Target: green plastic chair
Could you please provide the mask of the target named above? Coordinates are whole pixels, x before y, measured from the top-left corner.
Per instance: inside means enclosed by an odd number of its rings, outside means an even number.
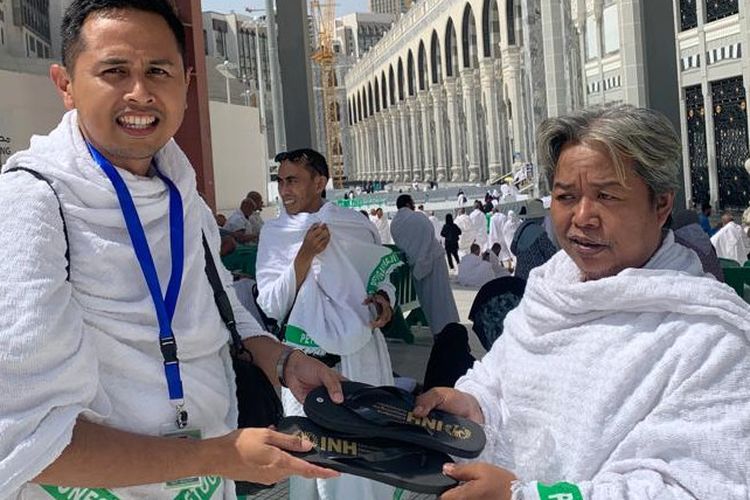
[[[725,283],[734,289],[740,297],[749,302],[750,302],[750,267],[738,267],[730,267],[722,269],[724,276]]]
[[[719,257],[719,262],[722,269],[733,268],[737,268],[742,266],[736,261],[732,259],[724,258]]]
[[[743,267],[748,268],[750,268],[750,260],[748,260],[744,263]]]

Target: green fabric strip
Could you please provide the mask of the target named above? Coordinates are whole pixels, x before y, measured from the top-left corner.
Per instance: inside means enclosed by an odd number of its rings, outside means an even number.
[[[301,346],[307,348],[320,348],[304,330],[291,324],[287,324],[285,330],[285,334],[284,338],[286,342]]]
[[[106,489],[79,488],[71,487],[65,487],[42,485],[41,488],[47,492],[51,497],[60,500],[118,500],[118,497],[108,490]]]
[[[201,485],[193,488],[182,490],[174,497],[174,500],[206,500],[210,499],[222,483],[222,478],[215,476],[210,476],[206,477],[201,477]]]
[[[541,500],[583,500],[583,497],[579,489],[575,484],[565,482],[562,482],[551,485],[546,485],[541,483],[537,483],[537,487],[540,499]]]
[[[367,294],[370,295],[378,291],[379,287],[389,275],[395,267],[397,267],[402,264],[402,260],[396,252],[391,252],[381,258],[379,263],[378,263],[370,274],[367,285]]]

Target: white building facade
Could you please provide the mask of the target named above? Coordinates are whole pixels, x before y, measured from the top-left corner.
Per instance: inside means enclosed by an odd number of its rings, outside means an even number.
[[[542,31],[564,25],[570,30],[570,10],[559,7],[560,2],[542,2],[556,7],[559,15],[546,27],[540,25],[538,17],[524,14],[534,10],[534,0],[421,0],[401,17],[388,34],[346,75],[347,109],[354,152],[352,177],[364,180],[477,182],[498,179],[509,173],[514,162],[533,159],[533,124],[547,116],[547,88],[561,91],[554,95],[566,109],[572,105],[570,86],[561,69],[550,65],[546,73]],[[564,47],[563,61],[577,55]]]
[[[335,19],[336,27],[333,48],[336,57],[334,69],[337,100],[336,114],[338,118],[338,128],[341,134],[334,152],[327,151],[325,118],[323,106],[323,93],[320,67],[317,63],[312,63],[313,92],[315,104],[316,134],[316,148],[328,157],[329,165],[343,165],[344,177],[350,177],[354,156],[352,135],[348,129],[350,124],[342,110],[346,110],[346,92],[344,84],[346,74],[357,61],[381,40],[394,23],[397,17],[390,14],[352,13]]]
[[[675,15],[676,42],[679,61],[679,77],[685,184],[688,199],[694,203],[710,202],[714,207],[744,209],[750,201],[750,177],[743,166],[749,156],[747,98],[750,92],[750,56],[746,54],[750,45],[750,0],[673,0]]]
[[[369,2],[370,12],[378,14],[389,14],[398,15],[407,11],[416,0],[370,0]]]

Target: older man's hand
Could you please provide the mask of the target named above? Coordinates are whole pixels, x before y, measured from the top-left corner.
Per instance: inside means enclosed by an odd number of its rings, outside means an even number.
[[[439,500],[511,500],[511,483],[517,479],[514,474],[504,469],[485,463],[473,463],[461,465],[449,463],[444,465],[443,473],[461,482],[460,485],[447,491],[441,496]]]
[[[388,324],[391,320],[393,315],[393,311],[388,296],[383,292],[379,291],[369,296],[364,300],[363,305],[375,304],[377,312],[377,316],[370,324],[371,329],[381,328]]]
[[[310,391],[320,386],[325,386],[332,401],[340,404],[343,400],[343,394],[340,381],[344,379],[340,374],[318,360],[308,356],[300,351],[294,351],[290,356],[284,371],[284,379],[288,387],[297,400],[302,404]]]
[[[417,397],[414,412],[415,416],[420,417],[425,417],[431,410],[436,409],[441,410],[462,417],[467,418],[481,425],[484,425],[484,416],[481,408],[477,400],[471,395],[452,388],[444,387],[435,387]]]

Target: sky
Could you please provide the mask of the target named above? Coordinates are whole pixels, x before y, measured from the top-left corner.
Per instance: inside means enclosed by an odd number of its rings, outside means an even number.
[[[219,12],[227,13],[233,10],[238,13],[244,13],[245,7],[254,8],[265,8],[265,0],[202,0],[202,11],[212,10]],[[354,12],[366,12],[369,10],[368,5],[368,0],[338,0],[336,3],[336,17]],[[262,11],[256,14],[262,15]],[[288,0],[276,0],[279,1],[290,1]]]

